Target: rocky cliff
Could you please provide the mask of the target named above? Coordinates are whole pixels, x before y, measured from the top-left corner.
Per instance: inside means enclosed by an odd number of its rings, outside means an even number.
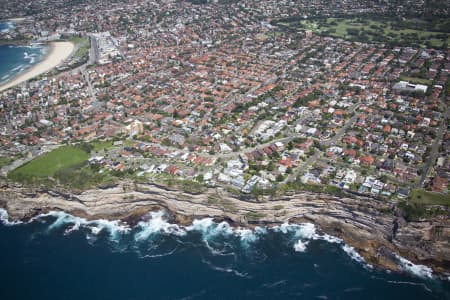
[[[75,215],[89,219],[121,219],[132,225],[149,211],[164,208],[173,214],[173,222],[190,224],[194,218],[209,216],[221,220],[225,220],[237,226],[273,225],[286,222],[295,223],[310,222],[318,226],[323,233],[339,237],[352,246],[371,264],[393,270],[398,270],[398,254],[416,263],[429,266],[436,272],[442,274],[450,272],[450,220],[448,216],[417,222],[408,222],[404,219],[395,204],[380,200],[355,196],[342,197],[304,192],[271,200],[265,198],[258,201],[242,200],[220,188],[210,189],[198,194],[193,194],[155,185],[124,182],[117,185],[102,189],[89,190],[76,194],[61,190],[52,190],[24,187],[6,182],[0,189],[0,207],[5,208],[12,219],[26,219],[40,213],[55,210],[62,210]]]

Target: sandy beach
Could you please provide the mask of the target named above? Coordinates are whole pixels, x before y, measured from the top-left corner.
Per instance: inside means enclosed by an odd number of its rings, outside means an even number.
[[[17,76],[10,81],[0,86],[0,91],[3,91],[35,77],[52,69],[60,64],[64,60],[68,58],[71,54],[74,48],[74,44],[70,42],[51,42],[49,52],[44,60],[22,73]]]

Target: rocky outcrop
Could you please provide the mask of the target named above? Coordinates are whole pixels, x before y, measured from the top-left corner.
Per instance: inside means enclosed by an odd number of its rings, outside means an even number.
[[[12,219],[26,219],[40,213],[52,210],[62,210],[75,215],[89,219],[121,219],[131,225],[135,224],[150,211],[164,208],[173,213],[173,221],[182,224],[191,224],[193,219],[208,216],[220,220],[225,220],[235,225],[246,226],[279,224],[287,221],[293,223],[310,222],[318,225],[321,231],[340,238],[353,247],[365,258],[368,263],[397,271],[398,266],[395,257],[396,253],[416,263],[425,264],[433,268],[435,272],[444,273],[450,271],[450,222],[448,217],[418,222],[407,222],[396,213],[395,205],[389,202],[352,195],[345,197],[337,197],[325,194],[317,194],[306,192],[281,197],[275,200],[263,199],[259,201],[242,201],[220,188],[208,189],[202,194],[192,194],[156,185],[123,182],[115,186],[101,189],[89,190],[76,194],[60,190],[35,189],[5,184],[0,189],[0,206],[5,207]]]

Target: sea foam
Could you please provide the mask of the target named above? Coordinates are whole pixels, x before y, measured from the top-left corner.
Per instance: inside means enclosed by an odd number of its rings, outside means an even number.
[[[398,255],[396,255],[397,260],[398,259],[399,263],[399,267],[403,270],[408,272],[416,276],[423,278],[433,278],[433,273],[432,269],[426,266],[422,265],[417,265],[406,259]]]
[[[52,217],[56,219],[49,225],[46,232],[50,232],[57,229],[68,225],[72,225],[65,229],[64,234],[69,234],[80,229],[82,227],[88,229],[94,236],[98,235],[102,232],[105,231],[109,233],[109,237],[111,241],[115,241],[117,242],[121,235],[128,233],[132,229],[125,224],[124,224],[117,220],[112,221],[101,219],[88,221],[88,220],[68,214],[62,211],[52,211],[45,214],[38,215],[30,221],[32,221],[48,217]],[[89,239],[89,235],[87,238]]]
[[[135,242],[140,243],[150,239],[154,236],[159,234],[176,236],[181,237],[190,232],[195,232],[199,233],[204,244],[212,254],[222,256],[233,255],[233,250],[229,242],[236,237],[240,242],[242,247],[248,248],[270,231],[282,233],[287,236],[296,252],[306,252],[311,240],[321,240],[331,243],[338,244],[349,257],[365,266],[372,267],[365,262],[364,258],[359,255],[354,248],[344,243],[342,239],[325,234],[319,234],[315,225],[310,223],[294,224],[285,223],[271,228],[259,227],[252,229],[239,227],[234,229],[228,222],[214,222],[213,218],[194,219],[190,226],[183,226],[167,222],[166,211],[150,212],[148,220],[139,222],[134,229],[119,221],[98,220],[88,221],[83,218],[76,217],[61,211],[56,211],[40,215],[32,220],[51,216],[56,219],[46,228],[48,232],[66,226],[64,234],[69,234],[82,228],[87,228],[91,232],[86,238],[91,241],[95,241],[101,232],[108,232],[110,241],[119,242],[122,237],[132,232],[131,239]],[[402,258],[398,258],[404,269],[422,276],[430,277],[432,272],[428,267],[414,265]],[[17,222],[9,222],[7,212],[0,209],[0,216],[2,223],[9,225],[17,224]]]
[[[179,236],[182,236],[186,234],[186,231],[178,225],[168,223],[164,218],[165,214],[162,210],[157,212],[151,212],[151,218],[147,221],[142,221],[138,223],[138,228],[141,230],[136,233],[134,237],[136,241],[142,241],[147,240],[151,236],[158,233],[171,234]]]
[[[5,225],[7,226],[11,226],[21,224],[24,222],[18,221],[9,221],[9,217],[8,212],[4,209],[0,208],[0,222]]]

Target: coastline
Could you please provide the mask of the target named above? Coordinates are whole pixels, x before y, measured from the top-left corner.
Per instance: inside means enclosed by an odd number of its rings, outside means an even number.
[[[346,244],[354,248],[357,253],[363,257],[366,263],[382,269],[402,272],[398,257],[403,257],[415,264],[429,267],[438,275],[448,276],[450,272],[450,248],[447,234],[450,230],[450,218],[439,220],[424,220],[408,223],[400,216],[395,206],[384,201],[349,195],[341,198],[329,195],[304,192],[271,200],[266,199],[261,202],[251,202],[241,200],[221,189],[209,189],[203,193],[195,194],[187,193],[176,189],[150,184],[141,184],[130,182],[122,182],[114,186],[89,190],[77,194],[62,190],[24,187],[8,183],[2,183],[0,190],[0,207],[6,210],[11,220],[29,220],[36,216],[53,211],[62,211],[74,216],[92,220],[106,219],[112,221],[119,220],[132,227],[148,216],[149,212],[161,210],[168,211],[170,223],[188,226],[196,219],[211,218],[217,222],[225,221],[233,227],[253,228],[257,226],[273,227],[284,223],[295,224],[313,223],[320,232],[341,239]]]
[[[52,69],[60,64],[66,59],[71,56],[74,49],[74,43],[63,41],[65,42],[54,42],[50,43],[50,48],[44,59],[40,62],[30,68],[23,73],[19,74],[15,77],[8,81],[0,85],[0,92],[1,92],[17,85],[31,79],[44,73]]]

